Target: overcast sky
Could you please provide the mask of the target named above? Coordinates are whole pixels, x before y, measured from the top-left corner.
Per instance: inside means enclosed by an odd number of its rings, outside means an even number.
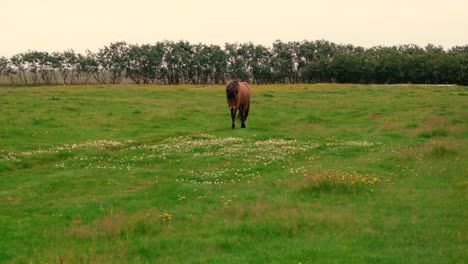
[[[251,42],[268,46],[278,39],[286,41],[318,40],[323,39],[338,43],[358,45],[366,47],[381,45],[415,44],[422,46],[430,43],[448,48],[458,45],[468,44],[468,0],[284,0],[233,0],[229,1],[217,0],[59,0],[2,0],[0,6],[0,18],[1,32],[0,43],[0,56],[9,56],[29,50],[50,51],[61,51],[72,49],[78,52],[83,52],[87,49],[95,51],[112,42],[119,41],[135,44],[143,44],[166,40],[186,40],[192,43],[218,44],[222,46],[227,42]]]

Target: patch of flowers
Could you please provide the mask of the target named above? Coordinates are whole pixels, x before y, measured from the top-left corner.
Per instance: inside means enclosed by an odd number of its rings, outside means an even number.
[[[160,214],[158,218],[160,222],[164,222],[163,223],[171,221],[173,219],[173,215],[168,213],[162,213],[164,214]]]
[[[285,168],[295,163],[295,156],[299,154],[309,154],[308,160],[312,161],[319,158],[312,150],[320,147],[319,143],[284,139],[273,139],[259,140],[236,137],[216,137],[207,133],[194,136],[184,136],[168,138],[155,144],[141,143],[131,140],[121,142],[112,140],[97,140],[74,144],[66,144],[58,146],[15,153],[0,152],[0,160],[18,161],[29,156],[65,151],[72,152],[79,150],[104,150],[111,149],[115,151],[106,155],[86,156],[81,153],[58,162],[54,166],[60,169],[78,168],[89,169],[116,170],[128,170],[144,166],[167,166],[178,169],[178,175],[173,179],[177,182],[195,184],[230,184],[250,181],[261,177],[261,169],[274,164],[281,165]],[[339,171],[323,171],[314,175],[308,175],[306,167],[288,169],[293,174],[306,175],[309,180],[308,186],[321,186],[326,183],[349,186],[358,184],[367,185],[375,184],[377,180],[373,177]],[[325,145],[332,147],[354,146],[359,147],[371,147],[380,143],[374,143],[366,141],[348,141],[338,142],[333,138]],[[201,169],[200,164],[205,164],[215,159],[213,164]],[[180,170],[175,166],[181,166]],[[192,162],[183,163],[188,160]]]
[[[20,162],[21,160],[18,156],[18,155],[12,152],[8,152],[0,151],[0,161],[7,161]]]
[[[94,141],[89,141],[84,143],[76,144],[65,144],[61,146],[54,146],[49,148],[43,149],[39,149],[21,152],[21,155],[27,156],[40,154],[55,153],[63,151],[70,151],[82,149],[101,149],[114,148],[123,147],[125,144],[117,141],[105,140],[98,140]],[[132,141],[128,141],[129,144]]]
[[[184,152],[189,153],[195,148],[203,148],[202,152],[193,154],[193,157],[204,157],[215,156],[225,160],[239,163],[237,167],[233,167],[230,162],[229,165],[221,166],[213,170],[205,169],[201,171],[197,171],[184,169],[179,170],[183,176],[175,180],[178,182],[184,182],[198,184],[216,184],[237,183],[245,180],[249,181],[261,176],[257,170],[256,172],[255,166],[266,166],[280,163],[291,162],[295,154],[306,151],[310,149],[317,148],[319,145],[315,143],[299,143],[295,140],[275,139],[271,139],[260,141],[254,141],[234,137],[222,138],[216,138],[205,134],[202,138],[193,139],[188,137],[178,137],[176,141],[170,139],[165,142],[178,142],[171,147],[178,153]]]
[[[55,164],[55,167],[63,169],[74,168],[94,169],[113,170],[130,170],[131,164],[122,159],[120,160],[116,159],[112,157],[94,156],[76,156],[74,157],[69,157],[66,161]]]
[[[343,142],[330,142],[325,144],[328,146],[348,146],[365,147],[371,147],[381,143],[374,143],[366,141],[345,141]]]
[[[199,184],[203,184],[212,185],[210,184],[219,185],[229,183],[236,183],[240,182],[244,180],[252,180],[260,177],[260,172],[253,172],[251,168],[236,169],[228,167],[214,170],[206,170],[202,171],[188,170],[180,169],[179,171],[185,177],[176,179],[176,182],[185,183]]]
[[[153,153],[147,156],[147,158],[153,158],[155,157],[163,159],[167,159],[171,155],[182,153],[190,152],[199,149],[201,153],[194,153],[195,156],[200,155],[208,155],[217,149],[221,148],[227,144],[230,145],[243,140],[235,137],[217,138],[211,135],[202,134],[197,137],[183,136],[165,139],[161,143],[152,145],[148,144],[144,144],[139,146],[133,146],[130,150],[147,150]]]

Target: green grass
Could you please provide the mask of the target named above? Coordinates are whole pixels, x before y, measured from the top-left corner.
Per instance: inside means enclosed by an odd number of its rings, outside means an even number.
[[[253,86],[251,112],[245,129],[230,130],[230,116],[226,104],[223,86],[180,86],[97,85],[64,87],[0,87],[0,263],[467,263],[467,173],[466,169],[468,105],[464,96],[468,91],[466,87],[399,87],[344,85],[281,85]]]

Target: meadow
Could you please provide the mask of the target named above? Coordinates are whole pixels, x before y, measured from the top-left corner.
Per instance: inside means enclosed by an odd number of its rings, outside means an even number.
[[[232,130],[223,86],[94,85],[72,86],[0,86],[0,263],[467,263],[467,195],[468,87],[340,85],[298,85],[254,85],[250,113],[246,129]]]

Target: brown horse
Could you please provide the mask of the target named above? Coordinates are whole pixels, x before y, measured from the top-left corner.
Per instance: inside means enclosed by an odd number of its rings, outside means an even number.
[[[241,122],[241,128],[246,128],[245,123],[249,114],[251,90],[249,85],[245,82],[232,81],[227,84],[226,89],[227,100],[229,108],[231,113],[232,125],[232,129],[235,129],[235,121],[236,119]],[[236,117],[237,109],[239,112]]]

